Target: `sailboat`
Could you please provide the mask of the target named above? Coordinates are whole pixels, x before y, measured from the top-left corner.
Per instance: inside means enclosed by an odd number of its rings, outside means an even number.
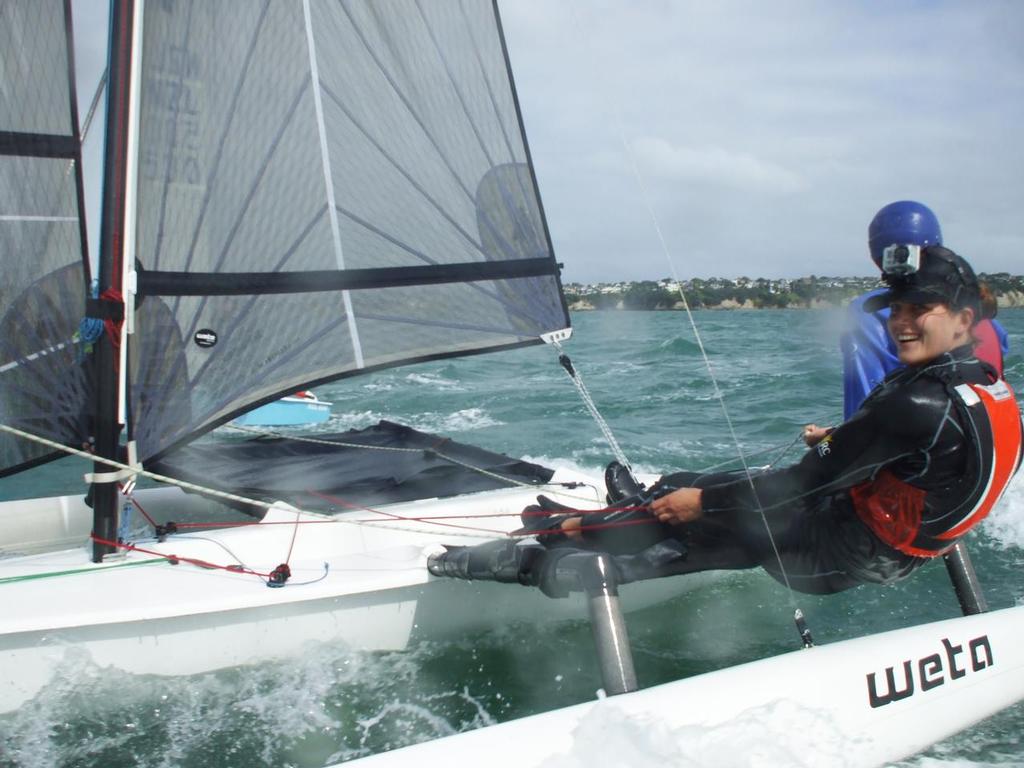
[[[0,220],[5,276],[0,293],[0,474],[9,475],[70,453],[95,459],[87,500],[65,497],[3,504],[0,584],[6,608],[0,622],[0,712],[15,710],[45,687],[70,648],[86,651],[98,666],[139,674],[188,674],[297,654],[309,640],[345,643],[356,649],[401,649],[413,638],[518,618],[585,615],[582,601],[551,601],[533,589],[495,600],[497,586],[432,579],[424,564],[443,546],[488,541],[522,527],[519,514],[541,492],[582,509],[604,505],[601,478],[530,464],[392,424],[300,442],[265,436],[215,445],[191,443],[253,409],[309,387],[402,364],[564,341],[572,331],[524,134],[495,5],[490,2],[113,2],[112,7],[101,235],[95,270],[88,251],[69,1],[4,4],[0,142]],[[637,608],[678,593],[689,584],[639,584],[627,597]],[[212,528],[193,500],[211,495],[224,507]],[[136,490],[140,476],[168,487]]]
[[[6,474],[74,450],[94,456],[90,546],[0,559],[0,587],[10,608],[0,619],[0,712],[19,707],[45,687],[69,648],[84,649],[97,665],[131,673],[188,674],[298,653],[309,639],[344,642],[356,648],[401,648],[419,633],[560,612],[594,618],[619,695],[369,758],[368,766],[483,755],[493,764],[538,765],[564,754],[609,716],[673,730],[739,720],[751,709],[771,710],[771,733],[790,733],[810,708],[833,716],[835,741],[817,740],[814,755],[836,755],[829,745],[854,743],[858,766],[898,759],[1024,697],[1023,607],[812,648],[641,691],[631,679],[616,585],[597,577],[572,600],[553,600],[524,587],[433,578],[427,566],[446,546],[490,541],[520,526],[519,512],[542,492],[583,510],[605,505],[601,479],[519,463],[387,423],[356,434],[318,435],[301,459],[382,452],[374,482],[315,489],[324,505],[312,508],[307,487],[285,502],[264,484],[244,482],[245,494],[221,489],[210,455],[242,456],[229,467],[284,465],[291,443],[263,437],[227,449],[198,439],[244,412],[306,387],[403,364],[567,340],[569,320],[520,118],[495,2],[113,2],[103,222],[95,292],[86,247],[67,1],[15,5],[0,32],[1,51],[35,40],[15,79],[12,124],[0,126],[2,217],[11,277],[1,290],[0,455]],[[184,492],[215,494],[246,523],[195,534],[180,522]],[[623,603],[651,604],[700,581],[692,576],[622,586]],[[418,459],[403,490],[380,499],[381,476],[400,457]],[[155,533],[138,538],[121,525],[127,504],[154,515]],[[160,497],[130,486],[142,474],[175,485]]]
[[[244,426],[293,426],[324,423],[329,420],[331,403],[322,400],[314,393],[303,390],[248,412],[233,420],[234,424]]]

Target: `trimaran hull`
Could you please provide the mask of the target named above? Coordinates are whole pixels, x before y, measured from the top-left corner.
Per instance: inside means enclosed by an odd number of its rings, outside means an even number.
[[[141,541],[141,549],[99,565],[90,562],[84,539],[76,549],[0,560],[0,583],[7,607],[0,631],[0,712],[15,710],[46,686],[69,652],[86,653],[97,666],[135,674],[185,675],[295,655],[311,642],[336,642],[360,650],[403,650],[412,639],[444,636],[520,620],[532,622],[586,616],[586,604],[580,595],[552,601],[533,588],[433,579],[425,567],[427,555],[445,544],[472,544],[495,537],[479,528],[519,527],[518,513],[543,489],[520,488],[393,505],[380,512],[352,512],[329,518],[276,507],[257,525],[169,536],[164,542]],[[672,579],[627,586],[623,597],[627,609],[644,607],[676,595],[701,581]],[[221,566],[238,563],[265,575],[287,559],[292,575],[283,588],[268,588],[265,577],[186,562],[186,558]],[[592,508],[600,505],[595,483],[588,481]],[[573,503],[589,506],[581,497],[586,488],[572,490]],[[588,480],[562,472],[554,480]],[[181,558],[175,565],[160,555]]]
[[[540,765],[633,764],[632,756],[645,765],[655,755],[663,765],[785,765],[878,767],[914,754],[1024,698],[1024,605],[1014,608],[892,631],[768,658],[639,691],[540,714],[346,763],[371,768],[417,765],[473,764],[485,761],[489,767],[531,768]]]

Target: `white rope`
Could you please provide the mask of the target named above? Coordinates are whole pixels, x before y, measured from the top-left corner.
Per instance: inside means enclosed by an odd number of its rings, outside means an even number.
[[[300,435],[291,435],[275,431],[255,428],[232,424],[225,424],[224,428],[265,436],[333,447],[400,452],[422,453],[427,450],[441,459],[464,468],[510,485],[528,489],[549,488],[548,484],[538,485],[513,478],[507,477],[449,456],[433,448],[414,448],[390,446],[381,446],[330,440],[323,440]],[[583,501],[593,501],[589,498],[559,490],[557,494],[563,497]]]
[[[174,478],[89,453],[0,423],[0,431],[55,449],[70,455],[101,463],[120,470],[119,476],[145,477],[164,484],[174,486],[219,499],[248,505],[266,510],[274,508],[274,504],[214,489]],[[310,510],[298,509],[300,512],[321,518],[325,521],[415,533],[424,533],[421,527],[404,526],[383,520],[345,519]],[[472,533],[458,533],[448,529],[459,526],[447,516],[443,522],[432,523],[429,518],[415,521],[425,525],[444,525],[446,536],[479,539],[490,533],[496,536],[505,535],[500,531],[479,531]],[[556,485],[531,485],[493,475],[500,479],[532,489],[545,489],[554,495],[592,502],[591,498],[569,494]],[[417,449],[377,447],[383,450],[422,451]],[[330,441],[317,441],[310,438],[301,439],[332,445],[339,445]],[[366,511],[382,515],[390,514],[368,509]],[[370,447],[356,444],[347,444],[352,447],[365,448]],[[402,520],[401,516],[392,516],[387,520]],[[487,471],[462,464],[469,468],[486,473]],[[448,457],[441,456],[447,460],[454,461]]]
[[[626,137],[620,114],[612,100],[610,107],[617,133],[634,177],[640,190],[640,198],[651,220],[662,251],[674,280],[688,320],[710,380],[715,398],[719,400],[721,408],[730,436],[753,496],[758,511],[764,524],[789,595],[790,603],[794,604],[790,583],[764,509],[758,496],[752,473],[739,441],[721,389],[678,275],[675,263],[661,227],[659,219],[653,207],[647,186],[636,162],[635,156]],[[574,6],[570,2],[570,8],[577,26],[580,27]],[[592,41],[594,36],[582,34],[583,39]],[[597,60],[592,51],[591,58]]]
[[[560,354],[560,361],[564,360],[563,365],[577,389],[582,400],[601,431],[606,441],[609,445],[618,462],[633,476],[632,466],[624,453],[606,421],[598,409],[591,395],[578,371],[565,354],[558,341],[552,341],[553,345]]]

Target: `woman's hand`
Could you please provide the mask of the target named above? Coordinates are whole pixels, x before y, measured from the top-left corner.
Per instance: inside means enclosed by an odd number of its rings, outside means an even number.
[[[815,424],[809,424],[804,426],[802,436],[803,440],[808,447],[813,447],[823,440],[833,429],[829,427],[821,427]]]
[[[651,511],[661,522],[672,524],[688,523],[698,519],[703,515],[702,502],[702,490],[698,488],[682,488],[654,500],[651,505]]]

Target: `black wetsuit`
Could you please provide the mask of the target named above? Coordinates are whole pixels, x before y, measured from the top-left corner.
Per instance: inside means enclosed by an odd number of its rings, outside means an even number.
[[[966,346],[922,366],[893,371],[871,394],[858,411],[791,467],[751,475],[679,473],[665,476],[652,489],[654,497],[682,487],[702,487],[703,518],[686,525],[657,524],[619,529],[610,527],[583,534],[589,545],[616,553],[625,579],[631,580],[717,569],[739,569],[761,566],[774,577],[805,593],[834,593],[866,582],[884,584],[903,578],[931,558],[909,555],[884,542],[859,518],[850,491],[884,471],[923,493],[922,527],[942,528],[947,517],[979,487],[978,439],[963,408],[958,406],[951,388],[959,384],[991,384],[995,376],[989,367],[975,359]],[[665,539],[681,542],[687,551],[676,558],[649,557],[644,550]],[[584,527],[600,522],[608,513],[585,514]]]

